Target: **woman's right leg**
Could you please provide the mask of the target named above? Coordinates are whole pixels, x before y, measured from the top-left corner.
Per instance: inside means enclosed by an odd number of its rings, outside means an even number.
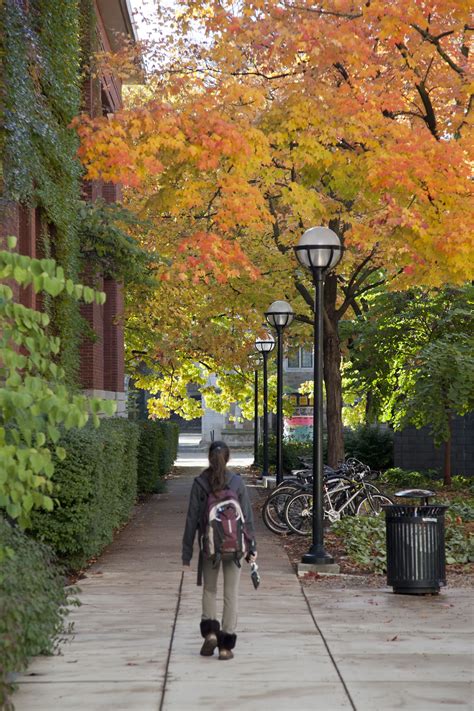
[[[217,620],[216,606],[217,584],[219,570],[219,566],[214,567],[212,562],[204,557],[203,562],[203,585],[202,608],[202,617],[200,627],[204,642],[200,652],[202,656],[212,656],[218,643],[218,637],[220,630],[220,626]]]
[[[235,632],[237,623],[238,593],[241,571],[241,567],[237,566],[233,560],[225,560],[222,564],[223,568],[224,584],[224,606],[222,626],[222,630],[219,636],[219,659],[224,660],[232,659],[237,637]]]

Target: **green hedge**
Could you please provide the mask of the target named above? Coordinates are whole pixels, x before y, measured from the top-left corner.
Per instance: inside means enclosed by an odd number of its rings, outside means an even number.
[[[61,559],[71,568],[79,568],[89,559],[99,553],[112,539],[114,531],[128,520],[137,495],[137,462],[138,428],[136,424],[121,418],[113,418],[102,421],[98,429],[90,427],[65,433],[60,443],[67,451],[66,460],[56,462],[53,497],[58,501],[52,512],[37,511],[33,513],[31,534],[37,539],[51,545]]]
[[[13,527],[0,516],[0,547],[7,550],[7,555],[0,564],[0,708],[8,708],[7,697],[12,688],[7,682],[8,674],[23,670],[32,656],[42,653],[51,653],[55,646],[55,640],[65,631],[64,619],[67,614],[67,605],[75,602],[74,590],[68,590],[64,587],[65,579],[59,568],[55,565],[51,548],[32,540],[19,529]]]
[[[179,432],[177,423],[147,420],[139,422],[140,436],[138,450],[138,494],[149,494],[157,491],[164,476],[170,472],[177,455]]]
[[[393,432],[388,428],[383,428],[376,425],[362,425],[353,430],[348,430],[344,432],[344,436],[345,452],[346,456],[355,457],[375,470],[384,470],[393,465]]]

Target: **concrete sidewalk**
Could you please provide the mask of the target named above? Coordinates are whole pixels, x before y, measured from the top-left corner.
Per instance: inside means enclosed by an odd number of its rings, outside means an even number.
[[[469,590],[448,590],[438,597],[417,598],[393,595],[389,590],[318,588],[318,583],[301,587],[281,546],[259,525],[259,561],[263,584],[255,592],[245,567],[241,587],[241,606],[235,660],[225,663],[199,656],[200,589],[196,588],[195,565],[183,574],[180,559],[181,538],[191,479],[203,466],[204,454],[185,452],[186,463],[195,456],[192,468],[179,468],[179,476],[169,482],[168,493],[149,500],[80,583],[82,606],[73,613],[76,635],[60,656],[34,659],[27,673],[19,678],[19,691],[13,696],[17,711],[120,711],[200,711],[217,711],[231,707],[247,711],[338,710],[378,711],[406,709],[421,711],[473,708],[470,681],[472,665],[472,610]]]

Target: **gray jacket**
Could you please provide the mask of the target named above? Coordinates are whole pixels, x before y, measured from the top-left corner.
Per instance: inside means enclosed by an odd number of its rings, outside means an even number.
[[[195,478],[191,490],[182,547],[182,557],[183,563],[188,564],[191,560],[193,553],[193,548],[196,532],[204,515],[207,499],[207,495],[210,490],[207,480],[207,476],[204,472]],[[250,550],[256,550],[253,516],[252,508],[244,481],[240,476],[229,471],[226,472],[225,488],[229,488],[237,494],[245,520],[245,524],[248,535],[251,537]]]

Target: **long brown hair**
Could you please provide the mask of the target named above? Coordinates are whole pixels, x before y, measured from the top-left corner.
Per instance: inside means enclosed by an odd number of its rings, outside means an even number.
[[[226,443],[222,441],[214,441],[210,446],[208,455],[209,459],[209,467],[204,471],[207,475],[210,487],[213,493],[223,490],[225,486],[226,466],[230,456],[230,452]]]

